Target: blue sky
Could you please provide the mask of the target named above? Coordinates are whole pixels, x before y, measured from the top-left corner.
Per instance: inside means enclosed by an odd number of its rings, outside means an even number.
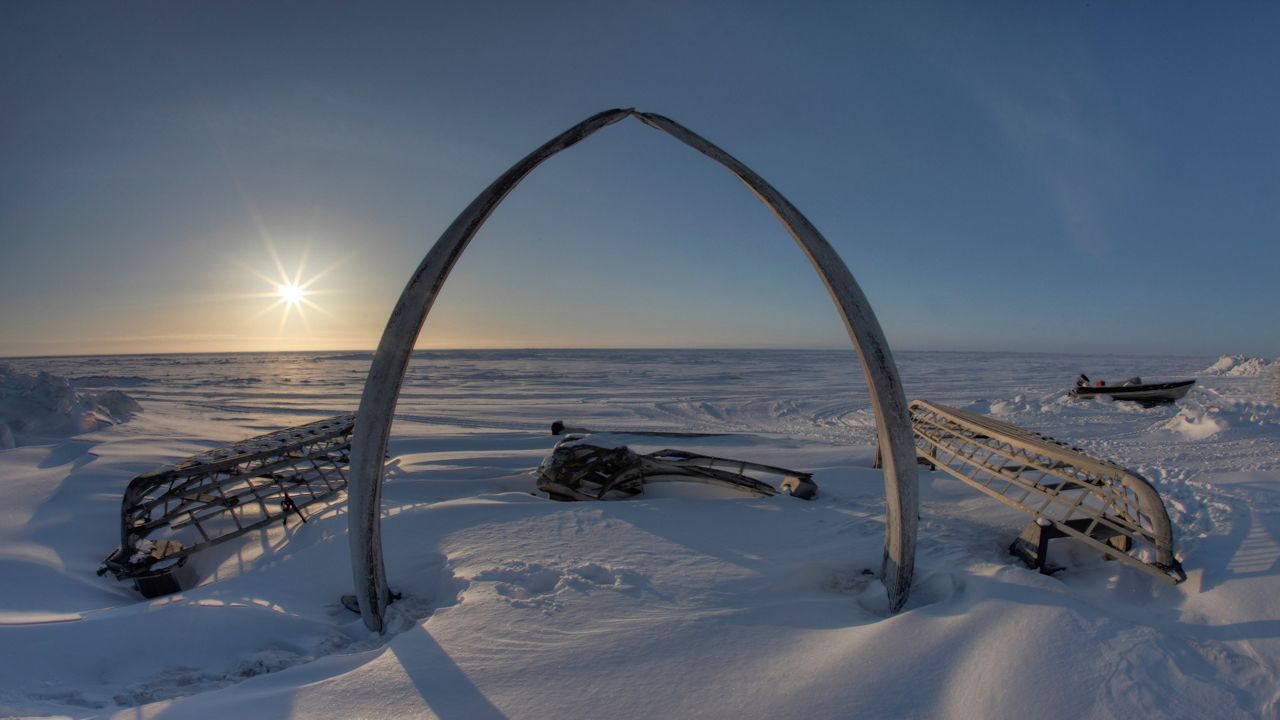
[[[532,148],[591,113],[620,105],[668,115],[729,150],[786,194],[827,236],[861,283],[895,349],[1280,355],[1280,138],[1280,12],[1274,4],[1082,3],[307,3],[5,3],[0,18],[0,355],[374,347],[399,290],[436,237],[477,192]],[[671,139],[630,120],[605,130],[538,169],[498,210],[463,257],[420,338],[420,347],[849,346],[839,319],[803,255],[753,196],[724,170]],[[313,280],[303,313],[273,306],[274,250],[286,272]]]

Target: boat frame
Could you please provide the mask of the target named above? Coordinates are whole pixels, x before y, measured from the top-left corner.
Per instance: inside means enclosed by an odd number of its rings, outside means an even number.
[[[188,588],[196,579],[186,560],[192,555],[278,521],[287,524],[291,514],[306,523],[306,509],[331,502],[347,487],[347,473],[355,416],[349,413],[251,438],[202,453],[137,476],[126,488],[121,507],[120,546],[105,558],[97,574],[112,573],[119,580],[132,580],[143,596],[154,597]]]
[[[818,491],[810,473],[747,461],[711,456],[675,449],[665,449],[648,453],[637,453],[625,445],[609,443],[578,435],[570,435],[559,441],[538,469],[537,487],[552,499],[565,501],[626,499],[641,494],[645,484],[678,481],[718,485],[759,497],[770,497],[779,493],[778,488],[747,473],[751,472],[784,477],[778,486],[785,492],[802,499],[814,499]],[[668,433],[642,433],[646,435],[664,435]],[[677,436],[691,433],[670,433]]]
[[[1047,562],[1048,541],[1055,537],[1070,537],[1095,548],[1107,556],[1174,585],[1187,577],[1174,553],[1172,526],[1160,495],[1146,479],[1116,464],[1089,456],[1081,450],[1034,431],[982,415],[917,399],[910,404],[916,446],[920,456],[936,467],[977,490],[1034,518],[1009,550],[1045,573],[1055,570]]]

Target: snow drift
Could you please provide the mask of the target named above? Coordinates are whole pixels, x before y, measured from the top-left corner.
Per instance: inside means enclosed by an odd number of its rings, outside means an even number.
[[[1280,365],[1280,361],[1269,363],[1263,358],[1237,355],[1223,355],[1214,363],[1203,370],[1201,374],[1235,377],[1258,377],[1269,371],[1275,371]]]
[[[99,429],[128,420],[142,409],[139,403],[125,393],[113,389],[100,393],[77,392],[66,378],[43,371],[33,374],[18,371],[8,364],[0,364],[0,448],[14,448],[22,436],[63,437]]]

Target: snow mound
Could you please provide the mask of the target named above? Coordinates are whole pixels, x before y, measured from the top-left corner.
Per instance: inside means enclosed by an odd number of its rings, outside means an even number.
[[[1261,375],[1266,371],[1269,366],[1263,358],[1248,358],[1227,372],[1226,375],[1231,376],[1256,377]]]
[[[1024,394],[1019,394],[1010,399],[1004,400],[998,400],[991,403],[991,415],[1011,415],[1019,413],[1038,411],[1040,410],[1040,402],[1035,399],[1028,399]]]
[[[1234,403],[1205,405],[1189,404],[1181,408],[1176,415],[1151,427],[1153,431],[1169,431],[1191,441],[1199,441],[1218,436],[1214,439],[1230,439],[1234,437],[1252,435],[1259,433],[1280,433],[1280,418],[1277,414],[1276,406],[1263,403],[1235,402]]]
[[[1173,417],[1156,425],[1154,429],[1168,431],[1193,441],[1202,441],[1230,428],[1229,422],[1213,409],[1201,409],[1195,410],[1184,407]]]
[[[140,404],[127,394],[114,390],[99,393],[77,392],[66,378],[45,372],[34,375],[18,371],[8,364],[0,364],[0,448],[7,449],[17,446],[20,435],[49,436],[69,436],[128,421],[135,414],[142,411]]]
[[[1242,377],[1255,377],[1260,376],[1276,363],[1269,364],[1265,359],[1257,357],[1250,357],[1230,355],[1225,355],[1203,371],[1203,374],[1223,376]]]
[[[962,405],[962,409],[980,414],[994,416],[1009,421],[1017,416],[1032,414],[1061,412],[1064,408],[1078,409],[1079,405],[1064,390],[1039,397],[1033,397],[1020,393],[1011,397],[993,400],[981,399]]]

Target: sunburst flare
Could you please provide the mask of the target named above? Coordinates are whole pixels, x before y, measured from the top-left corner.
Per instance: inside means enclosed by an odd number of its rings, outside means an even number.
[[[301,256],[293,273],[286,272],[284,265],[272,244],[268,241],[267,248],[279,276],[273,278],[254,270],[249,271],[270,285],[274,291],[259,294],[260,297],[275,298],[273,302],[254,316],[260,317],[278,308],[283,308],[277,330],[281,332],[295,308],[299,319],[309,330],[305,309],[309,308],[325,315],[333,316],[310,298],[324,292],[312,289],[312,285],[337,267],[337,263],[304,279],[307,255],[305,250]]]

